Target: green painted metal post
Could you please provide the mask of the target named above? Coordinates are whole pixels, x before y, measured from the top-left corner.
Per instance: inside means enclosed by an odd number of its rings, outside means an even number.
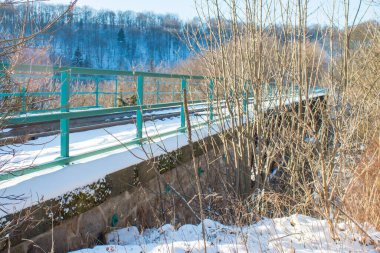
[[[273,87],[275,87],[275,84],[272,82],[270,82],[269,85],[269,97],[273,97]]]
[[[99,107],[99,80],[97,76],[95,79],[95,83],[96,87],[94,88],[96,88],[95,93],[96,107]]]
[[[26,111],[26,87],[23,86],[22,89],[22,113],[25,113]]]
[[[247,86],[245,83],[243,94],[243,110],[245,114],[247,112],[248,104],[248,97]]]
[[[234,109],[233,109],[235,105],[233,97],[233,94],[234,96],[232,88],[229,89],[229,94],[227,99],[229,99],[230,103],[231,108],[232,106],[231,110],[234,111]]]
[[[214,93],[213,95],[214,91],[214,82],[211,78],[209,85],[209,104],[210,102],[209,111],[209,120],[211,124],[213,121],[213,99]]]
[[[181,132],[185,132],[185,128],[186,124],[185,125],[186,120],[185,116],[185,112],[184,97],[185,91],[187,88],[187,84],[186,79],[182,79],[181,82],[181,91],[182,101],[180,117],[181,119]]]
[[[160,92],[160,84],[159,80],[156,80],[156,104],[159,104],[160,102],[160,96],[159,98]]]
[[[61,75],[61,112],[69,112],[69,108],[70,86],[70,72],[62,72]],[[61,145],[60,147],[61,153],[61,157],[69,157],[69,119],[61,119],[60,122]]]
[[[115,86],[114,97],[114,107],[117,107],[117,102],[118,88],[118,81],[116,78],[115,82]]]
[[[173,84],[172,89],[172,102],[175,102],[175,87]]]
[[[137,109],[136,114],[136,126],[137,130],[136,133],[136,137],[137,139],[141,139],[142,137],[143,119],[143,111],[141,107]],[[138,76],[137,79],[137,98],[136,105],[138,106],[142,106],[143,104],[143,93],[144,77],[142,76]]]

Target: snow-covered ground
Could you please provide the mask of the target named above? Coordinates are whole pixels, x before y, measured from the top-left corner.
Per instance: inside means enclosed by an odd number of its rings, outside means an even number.
[[[206,235],[206,245],[208,253],[262,252],[278,252],[291,253],[322,252],[326,253],[341,252],[367,252],[376,253],[380,252],[380,248],[375,249],[375,246],[363,243],[362,238],[353,227],[347,224],[338,224],[337,229],[340,240],[332,240],[328,224],[324,221],[301,215],[294,215],[289,217],[274,219],[264,219],[255,224],[241,227],[233,226],[227,226],[211,220],[204,220]],[[157,229],[148,229],[142,232],[138,231],[137,227],[129,227],[114,231],[106,235],[107,245],[97,246],[92,249],[83,249],[74,252],[76,253],[108,253],[112,252],[116,253],[169,252],[177,253],[194,252],[204,252],[204,242],[202,238],[202,230],[201,225],[191,225],[187,224],[176,229],[171,225],[165,225]],[[373,230],[369,232],[371,237],[375,240],[380,241],[380,233]]]

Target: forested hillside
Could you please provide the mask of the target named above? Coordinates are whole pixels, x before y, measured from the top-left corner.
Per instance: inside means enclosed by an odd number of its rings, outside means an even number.
[[[87,7],[75,7],[66,18],[57,20],[49,31],[41,34],[32,42],[28,42],[27,47],[23,46],[23,57],[19,57],[24,63],[65,65],[108,69],[135,69],[149,71],[156,71],[170,68],[189,57],[191,51],[186,44],[187,31],[194,32],[193,37],[199,43],[203,44],[207,36],[212,33],[216,41],[219,35],[213,31],[217,29],[217,21],[211,18],[209,26],[202,27],[197,19],[186,23],[174,15],[159,15],[152,13],[137,13],[130,11],[123,11],[97,10]],[[32,34],[39,27],[43,27],[66,8],[65,6],[39,3],[29,6],[33,10],[26,10],[24,6],[10,4],[0,10],[1,21],[0,32],[2,38],[13,39],[19,34]],[[318,25],[308,25],[306,38],[311,42],[318,40],[318,44],[324,51],[327,59],[330,53],[329,42],[330,37],[323,35],[330,34],[330,27]],[[368,24],[377,25],[376,21],[362,24],[362,29],[357,29],[351,36],[351,46],[355,46],[355,41],[364,39],[368,36],[359,32],[367,29]],[[222,35],[221,41],[228,41],[231,37],[231,21],[225,20],[225,30]],[[276,29],[266,28],[268,35],[273,36],[274,30],[277,37],[283,38],[282,28],[276,25]],[[332,37],[335,45],[341,35],[341,31],[336,27]],[[337,45],[333,47],[333,54],[341,54],[341,49]],[[288,39],[296,39],[290,34]],[[244,30],[243,24],[239,24],[240,28]],[[191,41],[193,47],[196,44]],[[200,34],[205,37],[199,38]]]
[[[122,11],[116,12],[105,10],[96,10],[86,7],[78,7],[70,14],[68,18],[59,20],[50,32],[39,36],[29,47],[43,50],[28,50],[28,52],[46,54],[51,62],[57,64],[99,68],[120,69],[130,69],[137,68],[152,71],[158,66],[167,67],[172,65],[179,61],[188,57],[190,51],[182,40],[185,24],[174,15],[158,15],[151,13],[137,13],[130,11]],[[2,25],[1,29],[3,34],[13,34],[19,32],[21,21],[26,21],[26,30],[36,26],[42,27],[58,13],[62,12],[65,7],[56,5],[38,4],[33,7],[33,18],[24,18],[25,11],[22,7],[18,6],[1,9]]]

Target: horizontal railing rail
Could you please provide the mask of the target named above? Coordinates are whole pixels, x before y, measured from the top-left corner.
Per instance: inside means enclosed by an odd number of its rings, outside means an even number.
[[[182,102],[170,102],[172,103],[167,103],[148,105],[119,107],[115,108],[110,108],[90,110],[76,111],[64,112],[50,113],[38,115],[31,115],[19,117],[10,117],[6,119],[4,123],[6,127],[11,127],[15,125],[35,123],[40,123],[44,122],[57,121],[63,119],[71,119],[91,117],[98,116],[102,116],[114,114],[130,112],[134,112],[141,109],[143,110],[158,109],[169,109],[173,107],[177,107],[182,105]],[[194,101],[189,101],[189,104],[197,104],[206,103],[206,100],[198,100]]]
[[[148,77],[165,78],[186,79],[190,79],[203,80],[209,78],[204,76],[190,75],[179,74],[157,73],[153,72],[133,71],[117,70],[101,69],[97,69],[77,67],[61,67],[55,66],[33,65],[17,65],[13,67],[12,71],[29,72],[43,73],[56,72],[65,72],[70,71],[72,75],[78,74],[83,75],[97,75],[120,76],[134,76],[136,77],[141,76]],[[9,65],[5,63],[0,63],[0,68],[5,69],[9,67]]]

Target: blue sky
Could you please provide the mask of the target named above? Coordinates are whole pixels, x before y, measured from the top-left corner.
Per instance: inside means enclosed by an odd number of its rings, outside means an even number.
[[[163,14],[169,13],[178,15],[181,18],[188,21],[197,15],[194,5],[194,0],[79,0],[78,5],[81,6],[86,5],[98,9],[125,10],[130,10],[138,12],[148,11]],[[309,12],[312,13],[309,19],[309,23],[317,23],[324,24],[328,23],[326,12],[331,12],[331,4],[333,0],[310,0]],[[362,7],[362,11],[358,17],[363,17],[363,20],[375,19],[379,20],[380,14],[380,6],[367,8],[369,6],[364,4]],[[343,18],[343,10],[342,6],[338,6],[336,13],[336,17]],[[50,0],[51,3],[57,3],[68,4],[71,0]],[[358,6],[359,0],[351,0],[352,10],[353,10]],[[364,0],[364,2],[368,2],[371,0]],[[342,0],[337,0],[338,2],[342,2]],[[353,13],[350,18],[353,19]]]

